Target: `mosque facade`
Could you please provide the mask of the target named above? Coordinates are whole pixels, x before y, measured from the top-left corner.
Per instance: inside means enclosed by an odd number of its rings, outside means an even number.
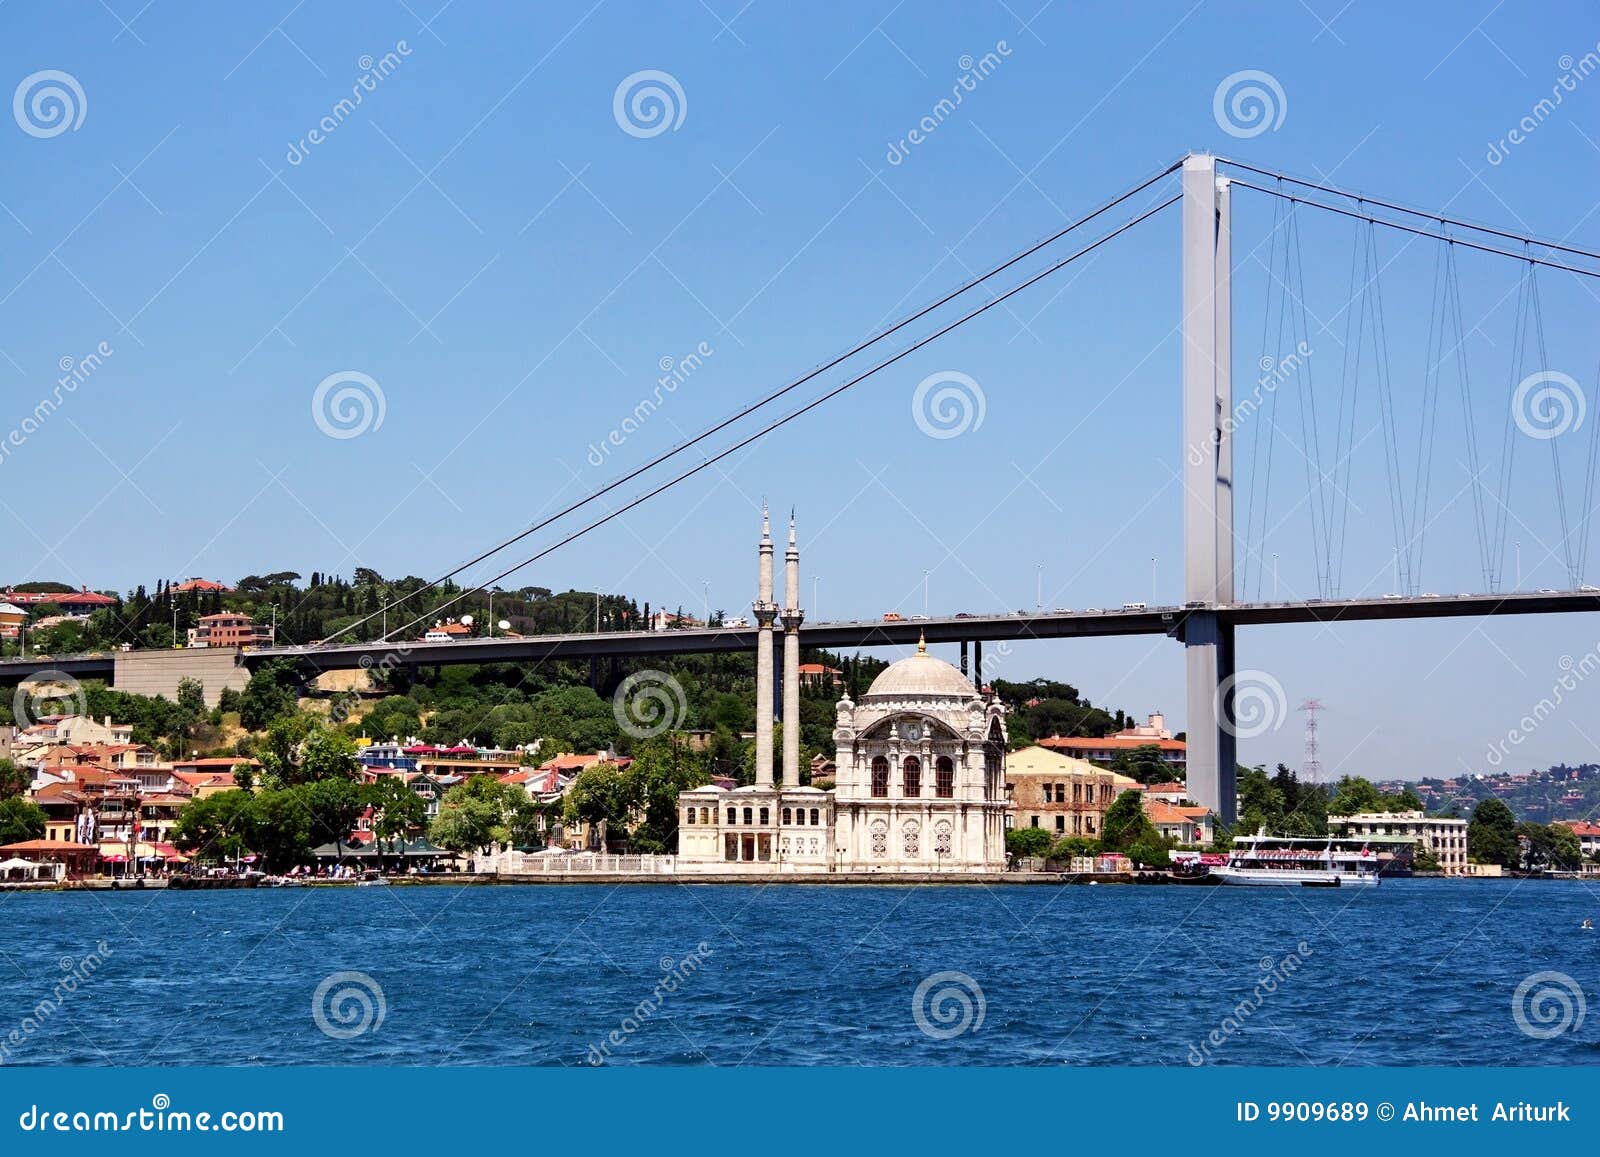
[[[980,692],[957,668],[927,653],[926,645],[882,671],[858,704],[845,697],[837,703],[834,734],[837,772],[832,790],[800,784],[799,725],[782,729],[781,782],[774,782],[774,635],[782,629],[782,718],[798,722],[800,701],[799,646],[799,555],[792,515],[785,558],[783,607],[774,602],[773,553],[769,520],[763,511],[754,615],[757,627],[756,783],[729,790],[710,785],[679,793],[679,869],[741,874],[912,873],[983,874],[1004,871],[1007,798],[1005,774],[1006,730],[1002,706]]]

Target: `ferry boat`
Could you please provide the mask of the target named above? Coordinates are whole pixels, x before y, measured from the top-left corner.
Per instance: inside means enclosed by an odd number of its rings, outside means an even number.
[[[1375,886],[1379,883],[1379,858],[1365,841],[1332,837],[1274,837],[1263,834],[1237,837],[1226,864],[1209,869],[1211,877],[1227,885],[1254,886],[1326,887]]]

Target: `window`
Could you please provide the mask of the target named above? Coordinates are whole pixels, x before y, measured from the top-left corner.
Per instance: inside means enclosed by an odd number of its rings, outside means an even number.
[[[739,858],[739,838],[737,834],[730,833],[725,835],[725,862],[737,862]]]
[[[920,760],[914,756],[906,758],[903,764],[903,795],[907,798],[919,797],[921,793],[921,769]]]
[[[761,807],[759,810],[759,823],[764,826],[768,825],[770,812],[768,807]]]
[[[704,824],[712,822],[711,815],[711,809],[703,806],[700,810],[700,822]]]
[[[726,823],[729,825],[733,825],[737,823],[735,808],[727,808]]]
[[[810,821],[811,825],[815,826],[819,824],[819,809],[813,807],[810,811]]]
[[[1035,828],[1040,828],[1040,818],[1037,814],[1030,817],[1030,827]]]
[[[874,758],[871,767],[871,797],[876,798],[886,798],[888,794],[888,784],[889,768],[887,759],[882,756]]]
[[[692,825],[696,823],[696,809],[692,806],[686,809],[686,823]]]
[[[782,821],[783,825],[790,825],[792,822],[792,810],[786,806],[782,811]]]
[[[753,822],[753,809],[747,806],[743,808],[743,823],[750,826]]]
[[[1095,834],[1095,819],[1092,815],[1087,817],[1086,818],[1086,824],[1087,834],[1091,835]]]
[[[953,798],[953,787],[954,773],[953,762],[948,756],[940,756],[936,762],[936,794],[938,798]]]
[[[1055,829],[1057,833],[1065,833],[1065,816],[1058,814],[1055,818]]]

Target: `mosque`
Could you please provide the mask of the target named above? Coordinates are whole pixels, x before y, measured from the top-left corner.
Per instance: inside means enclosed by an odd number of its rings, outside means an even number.
[[[769,520],[764,509],[754,612],[757,627],[756,783],[729,790],[710,785],[680,793],[679,869],[763,875],[847,873],[990,873],[1004,870],[1007,799],[1005,780],[1006,731],[1001,704],[983,696],[957,668],[928,654],[925,644],[881,672],[859,702],[839,700],[834,734],[837,772],[832,790],[800,785],[799,558],[793,515],[785,558],[784,607],[774,603],[773,552]],[[774,636],[783,631],[782,715],[796,724],[782,729],[781,783],[773,783],[773,719]]]

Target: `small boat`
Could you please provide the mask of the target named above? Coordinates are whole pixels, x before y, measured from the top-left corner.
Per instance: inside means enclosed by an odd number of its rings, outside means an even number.
[[[356,886],[360,887],[377,886],[387,886],[391,883],[388,878],[375,871],[369,871],[364,873],[361,879],[357,881]]]
[[[1222,884],[1239,886],[1338,887],[1370,887],[1379,884],[1379,861],[1364,841],[1331,837],[1270,837],[1262,833],[1252,836],[1237,837],[1226,864],[1211,869],[1210,875]]]

